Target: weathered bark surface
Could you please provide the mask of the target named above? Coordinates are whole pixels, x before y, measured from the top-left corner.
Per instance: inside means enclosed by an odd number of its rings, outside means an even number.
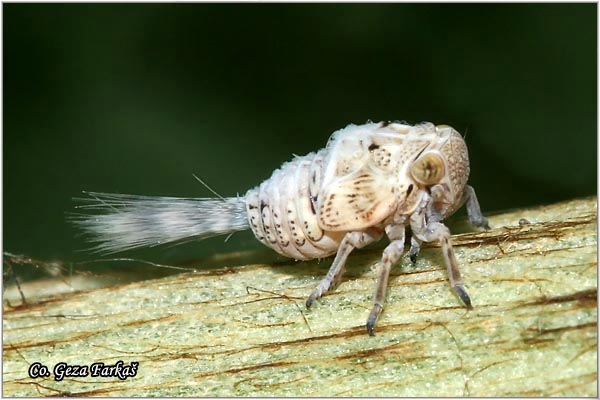
[[[475,308],[467,312],[450,290],[438,248],[425,246],[415,267],[406,257],[391,276],[386,307],[379,321],[375,337],[368,337],[364,326],[369,310],[380,248],[358,252],[351,257],[346,277],[338,289],[318,301],[308,313],[302,303],[327,270],[329,262],[253,265],[182,274],[165,278],[60,295],[16,308],[5,307],[3,322],[3,396],[76,395],[99,396],[534,396],[597,396],[597,198],[590,198],[491,216],[491,231],[454,235],[453,240],[465,283]],[[121,360],[127,365],[139,361],[137,376],[125,379],[93,377],[30,379],[28,366],[37,361],[52,369],[58,362],[88,366],[96,362],[111,364]],[[518,224],[525,217],[530,224]]]

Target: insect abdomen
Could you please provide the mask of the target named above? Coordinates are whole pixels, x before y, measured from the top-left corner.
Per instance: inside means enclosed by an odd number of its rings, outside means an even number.
[[[286,163],[259,186],[248,191],[245,197],[250,226],[257,239],[282,255],[300,260],[304,260],[328,256],[335,253],[343,237],[343,233],[325,231],[319,226],[317,212],[317,196],[320,186],[325,150],[315,153],[311,153],[305,156],[296,158],[290,162]]]

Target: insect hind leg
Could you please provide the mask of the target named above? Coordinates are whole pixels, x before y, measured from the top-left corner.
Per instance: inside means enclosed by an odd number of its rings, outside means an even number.
[[[488,221],[486,217],[484,217],[481,211],[480,206],[473,187],[466,185],[463,194],[463,198],[466,203],[466,208],[470,224],[476,227],[481,227],[486,229],[490,229]]]
[[[311,294],[306,301],[306,307],[310,308],[313,302],[324,295],[328,291],[336,286],[341,280],[347,259],[350,253],[356,248],[361,248],[380,239],[383,233],[376,229],[372,228],[362,232],[350,232],[345,235],[339,247],[335,258],[327,274]]]

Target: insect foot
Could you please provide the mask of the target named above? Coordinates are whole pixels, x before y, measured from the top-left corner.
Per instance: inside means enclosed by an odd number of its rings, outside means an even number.
[[[412,263],[415,264],[417,260],[418,256],[420,252],[420,243],[413,235],[411,238],[411,246],[409,252],[409,257]]]

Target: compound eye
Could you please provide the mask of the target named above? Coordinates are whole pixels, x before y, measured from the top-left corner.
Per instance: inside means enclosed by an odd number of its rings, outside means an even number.
[[[415,180],[422,184],[431,185],[438,183],[442,178],[444,174],[444,165],[441,156],[435,153],[426,153],[420,157],[411,165],[410,172]]]

